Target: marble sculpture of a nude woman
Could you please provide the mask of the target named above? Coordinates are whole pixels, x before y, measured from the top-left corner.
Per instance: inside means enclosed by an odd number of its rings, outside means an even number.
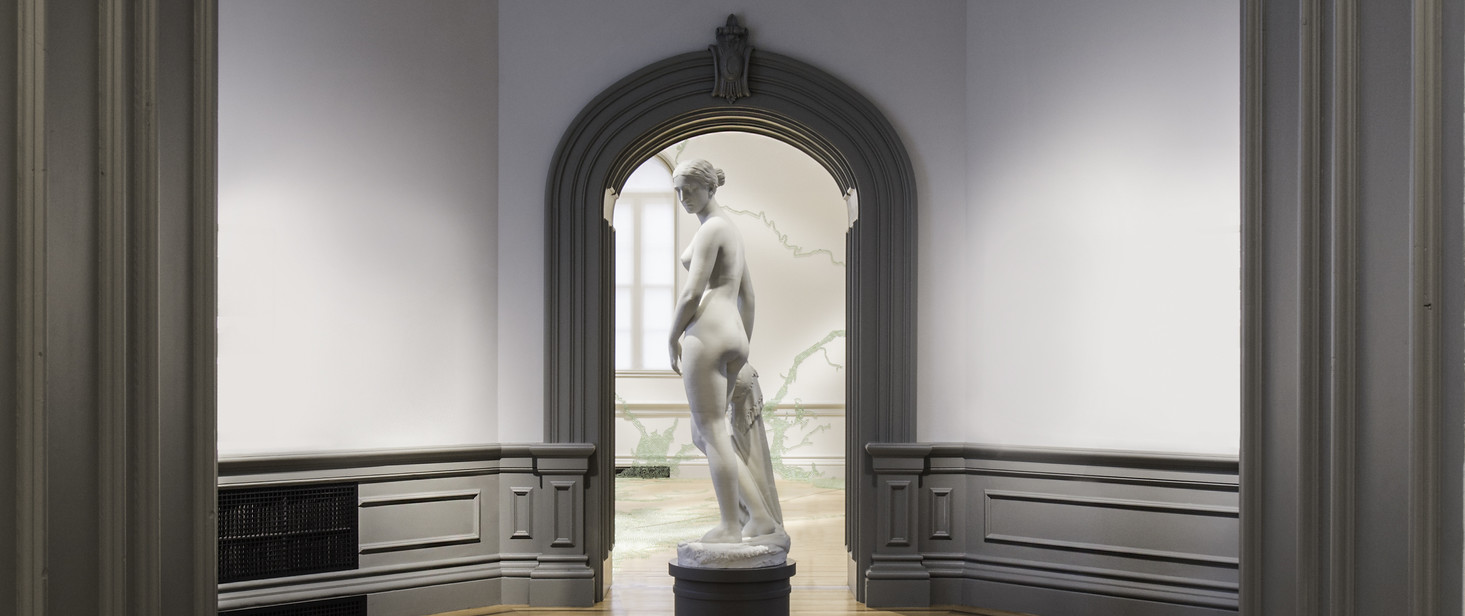
[[[679,559],[684,566],[736,568],[781,565],[790,543],[783,528],[762,421],[762,397],[755,370],[747,363],[754,318],[754,295],[740,232],[714,196],[725,180],[723,172],[702,159],[679,164],[672,174],[676,199],[688,213],[697,216],[700,224],[680,262],[687,270],[686,282],[677,297],[669,341],[671,368],[681,375],[690,406],[694,444],[706,455],[718,504],[719,523],[696,541],[685,543],[679,548]]]

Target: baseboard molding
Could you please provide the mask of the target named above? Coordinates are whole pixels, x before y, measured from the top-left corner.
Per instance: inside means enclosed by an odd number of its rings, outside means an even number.
[[[879,493],[879,533],[871,567],[865,572],[867,604],[873,607],[916,607],[957,605],[1043,614],[1079,613],[1100,615],[1177,614],[1236,614],[1238,603],[1239,512],[1237,504],[1238,460],[1224,457],[1030,448],[1002,448],[965,444],[873,444],[868,447]]]
[[[1148,601],[1080,591],[1064,590],[975,579],[964,579],[946,587],[933,580],[933,606],[984,609],[1048,616],[1082,615],[1087,616],[1235,616],[1238,612],[1234,609],[1219,609],[1181,605],[1167,602]]]
[[[420,616],[424,614],[435,614],[475,608],[488,605],[524,604],[528,601],[515,602],[504,599],[506,586],[512,588],[512,580],[501,579],[459,582],[378,593],[368,596],[367,609],[369,616]]]
[[[291,486],[354,481],[360,491],[357,514],[361,529],[358,545],[359,569],[227,583],[218,586],[218,609],[229,610],[365,594],[371,616],[410,616],[505,604],[532,605],[538,607],[583,607],[593,604],[594,580],[585,551],[584,478],[593,446],[578,444],[535,444],[446,449],[276,455],[221,459],[219,487]]]
[[[963,555],[959,562],[951,563],[929,560],[923,562],[930,572],[933,585],[942,585],[948,580],[959,582],[978,581],[1019,585],[1035,588],[1084,593],[1161,603],[1178,606],[1236,610],[1237,584],[1190,578],[1138,573],[1128,571],[1022,560],[973,557]]]
[[[379,567],[332,573],[271,579],[219,585],[219,610],[229,610],[359,595],[367,595],[464,582],[497,582],[505,577],[521,577],[527,579],[535,561],[531,558],[523,569],[514,567],[514,563],[504,563],[499,555],[462,560],[458,562],[423,563],[396,567]]]

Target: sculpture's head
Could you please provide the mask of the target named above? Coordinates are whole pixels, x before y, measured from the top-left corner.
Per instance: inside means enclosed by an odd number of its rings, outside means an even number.
[[[688,213],[696,214],[702,211],[711,200],[718,187],[725,183],[725,176],[722,170],[715,168],[707,160],[697,159],[678,164],[673,173],[673,185],[677,200]]]

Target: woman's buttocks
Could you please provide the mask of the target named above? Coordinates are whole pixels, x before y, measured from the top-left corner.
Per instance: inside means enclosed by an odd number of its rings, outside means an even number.
[[[745,348],[747,343],[742,320],[735,298],[729,297],[722,297],[718,294],[710,292],[704,295],[694,318],[685,331],[687,335],[696,337],[705,345],[734,348]]]

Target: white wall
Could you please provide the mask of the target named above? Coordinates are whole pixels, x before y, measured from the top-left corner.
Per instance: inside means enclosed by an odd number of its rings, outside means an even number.
[[[969,410],[964,440],[993,443],[1235,454],[1239,448],[1239,11],[1235,0],[1137,0],[1013,2],[995,0],[970,3],[967,76],[969,153],[968,282],[973,327],[966,339],[972,351]]]
[[[523,265],[501,273],[501,406],[501,434],[508,440],[539,438],[542,431],[542,315],[543,181],[554,146],[579,108],[616,79],[658,59],[704,47],[729,10],[738,13],[752,32],[752,45],[809,61],[855,86],[886,112],[912,153],[920,196],[918,438],[924,440],[1226,453],[1236,453],[1239,433],[1238,366],[1238,14],[1234,0],[1045,2],[745,2],[733,7],[672,2],[504,2],[501,6],[501,260]]]
[[[286,450],[330,450],[485,443],[497,441],[497,288],[496,7],[493,3],[461,0],[406,3],[392,0],[225,0],[220,3],[219,347],[219,448],[221,455]]]
[[[543,433],[543,277],[545,183],[553,151],[574,116],[599,92],[627,74],[669,56],[705,49],[730,12],[738,14],[751,32],[751,45],[807,61],[853,85],[885,111],[911,152],[922,202],[920,275],[924,281],[950,277],[963,270],[960,260],[964,228],[937,214],[947,211],[960,218],[964,199],[965,134],[960,129],[965,113],[965,4],[957,0],[906,2],[827,0],[800,2],[745,0],[734,3],[690,3],[677,0],[575,1],[503,0],[499,8],[500,66],[500,262],[516,264],[500,272],[500,438],[506,441],[541,440]],[[925,428],[959,421],[961,394],[950,383],[963,377],[943,357],[955,353],[939,343],[945,336],[923,326],[920,341],[922,438],[952,440]],[[921,283],[921,323],[958,317],[961,306],[945,301],[936,285]]]
[[[269,247],[254,280],[280,292],[224,298],[220,445],[227,451],[266,443],[283,449],[543,439],[544,185],[554,148],[576,112],[613,81],[656,60],[705,47],[731,10],[752,29],[752,45],[812,63],[855,87],[886,112],[911,153],[919,197],[918,439],[925,440],[1229,453],[1237,450],[1237,11],[1234,0],[956,1],[747,0],[732,6],[671,0],[436,2],[430,3],[226,0],[223,9],[221,144],[221,270],[228,285],[232,232]],[[252,364],[258,378],[230,382],[228,363]],[[299,442],[283,443],[276,417],[293,422]],[[297,305],[278,298],[318,297],[327,292],[335,298]],[[332,257],[306,257],[306,247],[324,243]],[[266,139],[265,127],[284,125],[287,137]]]

